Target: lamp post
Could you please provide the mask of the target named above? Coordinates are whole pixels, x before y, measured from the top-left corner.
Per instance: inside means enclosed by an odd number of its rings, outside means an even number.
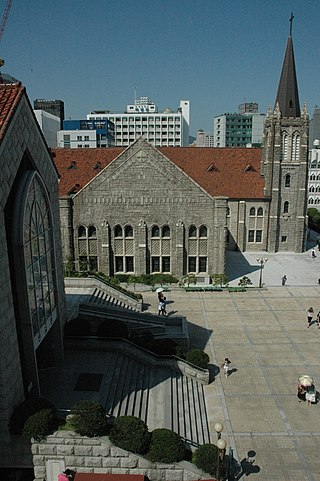
[[[214,428],[215,432],[216,430],[217,436],[218,441],[221,437],[221,433],[223,430],[223,425],[220,423],[215,423]]]
[[[214,428],[217,434],[218,441],[217,442],[217,446],[218,450],[217,455],[217,468],[216,477],[217,481],[220,481],[220,461],[223,460],[224,456],[224,452],[226,447],[226,441],[223,439],[221,439],[221,433],[223,430],[223,425],[220,423],[215,423]]]
[[[262,271],[266,262],[268,261],[268,258],[267,258],[260,257],[256,259],[258,264],[260,265],[260,273],[259,284],[259,288],[263,287],[262,286]]]
[[[224,454],[226,447],[226,442],[225,440],[220,438],[217,442],[218,451],[217,456],[217,470],[216,477],[217,481],[220,481],[220,460],[221,462],[224,458]]]

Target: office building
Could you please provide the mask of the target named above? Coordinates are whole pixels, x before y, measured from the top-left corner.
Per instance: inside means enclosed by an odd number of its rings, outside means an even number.
[[[227,113],[214,117],[214,147],[257,147],[262,145],[264,125],[266,115],[258,112],[258,104],[254,102],[239,105],[239,109],[238,113]]]
[[[54,100],[36,99],[34,102],[34,110],[43,110],[49,113],[58,117],[59,117],[60,121],[60,128],[64,127],[63,126],[63,121],[65,117],[64,104],[64,102],[60,100]]]
[[[114,145],[114,123],[107,119],[103,119],[95,120],[91,119],[89,120],[65,120],[63,123],[63,130],[60,130],[57,134],[57,146],[61,148],[97,148],[110,147]]]
[[[57,133],[60,129],[60,118],[43,110],[34,110],[35,116],[41,129],[49,148],[57,147]]]
[[[200,130],[197,131],[197,134],[196,139],[194,145],[197,147],[213,147],[214,145],[214,138],[212,134],[211,135],[207,133],[200,129]]]
[[[181,100],[178,109],[175,111],[168,107],[164,111],[160,112],[157,106],[147,97],[141,97],[132,104],[127,105],[126,113],[112,113],[108,111],[93,111],[87,115],[87,120],[109,120],[114,123],[115,129],[115,146],[127,146],[133,143],[137,138],[142,137],[151,144],[159,147],[163,146],[180,147],[189,145],[190,100]]]

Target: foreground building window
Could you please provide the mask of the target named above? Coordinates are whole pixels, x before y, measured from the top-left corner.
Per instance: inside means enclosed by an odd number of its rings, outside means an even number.
[[[171,231],[169,226],[165,225],[160,228],[158,225],[153,225],[151,229],[151,273],[171,273]]]
[[[41,339],[57,318],[56,291],[54,264],[53,235],[50,209],[47,194],[39,176],[35,174],[30,182],[27,194],[24,215],[24,254],[28,288],[28,294],[29,304],[32,321],[32,326],[35,348],[38,345]]]
[[[194,225],[190,225],[188,231],[188,241],[187,245],[188,251],[188,273],[207,273],[207,265],[208,233],[206,225],[202,225],[198,228]]]

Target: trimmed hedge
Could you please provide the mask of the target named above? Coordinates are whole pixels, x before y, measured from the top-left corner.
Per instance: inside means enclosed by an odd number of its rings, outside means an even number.
[[[34,439],[39,442],[46,438],[50,434],[51,434],[57,429],[58,423],[53,410],[51,409],[43,409],[30,416],[26,421],[22,431],[23,437],[29,440],[33,438]]]
[[[178,434],[173,431],[164,428],[162,429],[155,429],[151,434],[151,442],[150,447],[148,453],[148,458],[153,462],[158,462],[171,463],[178,462],[184,459],[185,448],[182,440]]]
[[[217,467],[217,463],[218,449],[216,445],[210,444],[205,444],[200,446],[197,450],[195,450],[192,456],[192,461],[198,468],[211,475],[216,475]]]
[[[70,413],[71,415],[69,421],[75,431],[81,435],[90,437],[106,435],[111,427],[104,408],[96,401],[82,400],[75,404],[72,408]]]
[[[188,351],[186,355],[186,360],[192,364],[203,369],[207,369],[210,359],[207,353],[206,353],[200,349],[191,349],[193,350]]]
[[[9,430],[11,434],[22,434],[23,428],[28,418],[37,412],[44,409],[50,409],[54,410],[54,405],[49,401],[43,398],[39,398],[32,400],[26,400],[16,406],[10,418],[9,423]]]
[[[120,416],[113,421],[109,436],[112,443],[125,450],[140,454],[146,453],[150,444],[150,434],[147,425],[140,419],[134,416]]]

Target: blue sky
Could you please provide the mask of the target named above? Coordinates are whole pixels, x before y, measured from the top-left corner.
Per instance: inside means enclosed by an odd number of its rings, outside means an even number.
[[[189,99],[191,103],[191,134],[201,128],[212,133],[213,117],[225,112],[235,112],[239,104],[245,100],[258,102],[262,113],[274,102],[289,30],[289,13],[294,12],[293,38],[301,106],[306,100],[311,117],[314,105],[320,105],[320,43],[319,38],[320,0],[119,0],[14,0],[0,46],[0,56],[6,63],[2,70],[21,80],[26,87],[31,103],[35,98],[60,99],[65,102],[66,118],[83,119],[89,111],[97,109],[124,111],[127,104],[133,102],[135,86],[138,96],[148,96],[162,109],[169,107],[176,109],[180,99]],[[4,12],[5,0],[0,0],[0,15]]]

